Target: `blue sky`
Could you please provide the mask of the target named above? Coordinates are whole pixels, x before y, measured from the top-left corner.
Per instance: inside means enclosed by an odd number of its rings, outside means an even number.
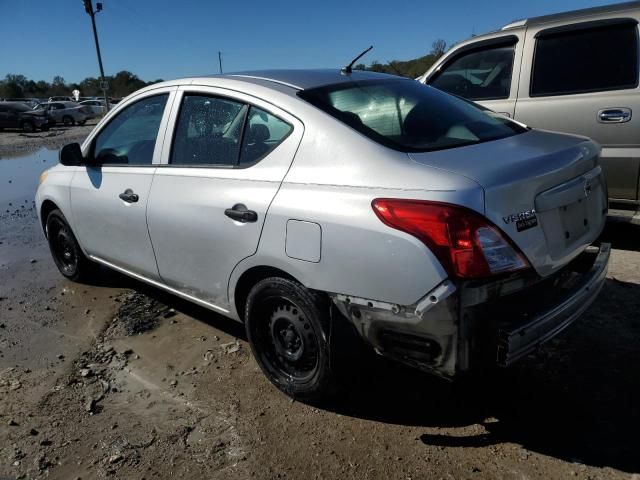
[[[495,29],[515,19],[611,3],[604,0],[537,0],[533,2],[501,0],[452,0],[448,1],[412,0],[370,0],[358,2],[327,0],[310,2],[285,0],[276,2],[248,0],[234,1],[196,0],[103,0],[104,10],[96,16],[106,75],[129,69],[144,80],[165,79],[218,72],[217,51],[223,51],[223,67],[225,71],[271,68],[339,67],[372,43],[375,49],[362,60],[368,63],[374,60],[410,59],[427,53],[435,39],[442,38],[450,44],[480,33]],[[54,75],[61,75],[68,81],[79,81],[88,76],[99,76],[89,17],[84,11],[81,0],[0,0],[0,17],[2,21],[2,40],[0,44],[0,79],[8,73],[20,73],[31,79],[51,81]]]

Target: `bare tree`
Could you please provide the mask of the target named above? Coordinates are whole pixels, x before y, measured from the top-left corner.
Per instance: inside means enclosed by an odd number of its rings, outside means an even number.
[[[441,39],[436,39],[432,44],[432,49],[430,53],[432,55],[436,57],[440,57],[441,56],[445,53],[447,46],[445,41]]]

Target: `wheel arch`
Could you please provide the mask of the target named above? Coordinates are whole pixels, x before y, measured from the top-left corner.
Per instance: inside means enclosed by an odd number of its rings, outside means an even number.
[[[54,210],[59,209],[58,205],[51,200],[46,198],[43,202],[40,208],[40,215],[41,225],[46,238],[47,235],[46,224],[49,214]]]
[[[297,282],[302,283],[291,274],[279,268],[266,265],[257,265],[248,269],[241,274],[235,284],[235,287],[231,290],[233,294],[231,300],[236,309],[239,319],[244,322],[244,313],[247,297],[252,287],[265,278],[274,277],[286,278]]]

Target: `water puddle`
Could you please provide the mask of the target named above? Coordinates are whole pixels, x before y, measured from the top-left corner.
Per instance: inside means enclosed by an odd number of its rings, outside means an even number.
[[[38,183],[40,174],[58,162],[58,151],[43,148],[33,153],[13,158],[0,158],[0,213],[14,213],[32,207]]]

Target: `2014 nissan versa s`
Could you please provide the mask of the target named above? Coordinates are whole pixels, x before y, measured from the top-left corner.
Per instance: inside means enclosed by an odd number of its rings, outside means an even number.
[[[269,379],[286,394],[310,400],[328,392],[338,365],[332,363],[331,330],[333,322],[347,321],[377,352],[418,368],[450,378],[488,364],[509,365],[572,323],[594,300],[605,279],[610,250],[607,244],[593,246],[603,227],[607,211],[607,192],[599,160],[599,147],[585,137],[537,131],[415,81],[367,72],[319,70],[255,72],[163,82],[140,90],[124,100],[103,119],[83,143],[64,146],[59,164],[43,174],[36,196],[38,212],[56,264],[64,276],[75,281],[91,274],[91,264],[100,263],[244,323],[254,356]]]

